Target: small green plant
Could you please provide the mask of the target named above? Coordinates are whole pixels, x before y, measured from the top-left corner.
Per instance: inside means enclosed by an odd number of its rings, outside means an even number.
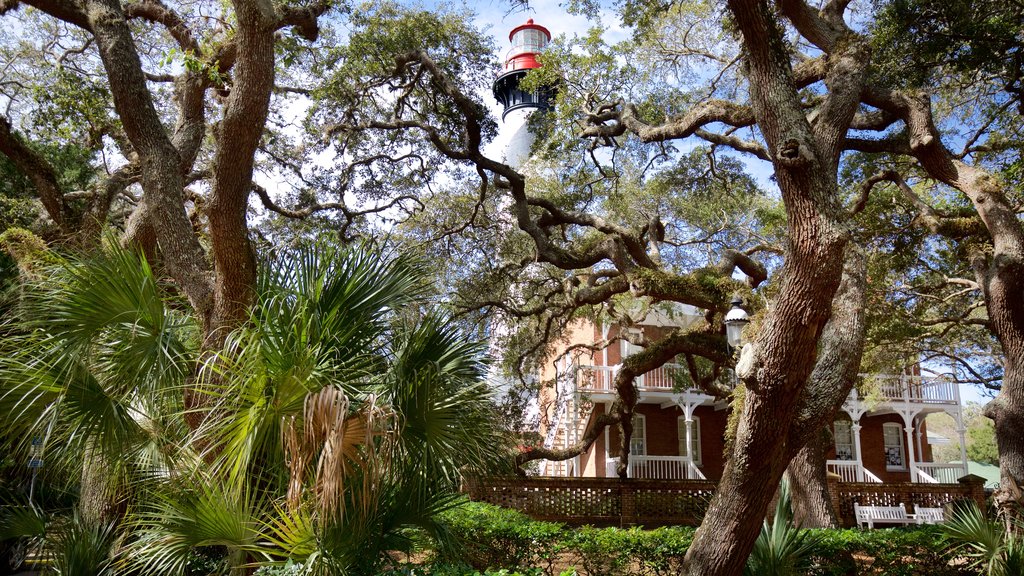
[[[779,496],[772,522],[764,521],[761,532],[748,559],[744,574],[748,576],[796,576],[806,574],[817,538],[808,531],[800,529],[793,521],[792,507],[787,482],[780,484]]]
[[[78,576],[87,574],[98,576],[112,575],[114,573],[111,559],[111,554],[116,534],[113,524],[97,524],[86,522],[76,515],[53,535],[50,547],[52,573],[64,576]]]

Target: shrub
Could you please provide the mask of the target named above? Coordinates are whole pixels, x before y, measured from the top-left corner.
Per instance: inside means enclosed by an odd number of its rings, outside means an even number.
[[[692,541],[694,529],[687,527],[667,527],[654,530],[585,527],[573,529],[557,523],[535,521],[516,511],[479,503],[470,502],[444,514],[443,521],[448,531],[458,536],[458,545],[438,555],[438,560],[447,564],[464,563],[478,570],[494,568],[522,569],[526,567],[538,568],[548,576],[559,575],[558,568],[567,565],[575,566],[583,575],[607,575],[637,573],[659,575],[676,573],[687,548]]]
[[[474,568],[481,570],[491,567],[513,567],[531,566],[548,568],[549,572],[553,563],[562,550],[562,542],[567,532],[563,524],[535,521],[517,511],[475,502],[468,502],[442,515],[442,522],[457,539],[457,545],[449,550],[442,550],[439,558],[443,561],[467,563]]]
[[[813,552],[813,565],[808,574],[814,576],[844,576],[854,574],[884,574],[888,576],[959,576],[976,573],[960,563],[952,562],[957,557],[943,537],[941,528],[933,526],[867,530],[857,529],[835,530],[820,530],[818,541]],[[870,565],[858,567],[854,556],[871,558]]]
[[[691,527],[665,527],[652,530],[589,527],[573,528],[554,523],[535,521],[518,512],[480,503],[468,503],[445,514],[444,521],[448,529],[460,537],[460,545],[430,565],[395,573],[413,576],[528,576],[578,576],[632,575],[659,576],[677,573],[695,532]],[[951,547],[939,526],[870,530],[812,530],[809,565],[797,572],[811,576],[843,576],[874,575],[897,576],[964,576],[977,574]],[[563,575],[558,571],[567,566],[575,566],[573,571]]]

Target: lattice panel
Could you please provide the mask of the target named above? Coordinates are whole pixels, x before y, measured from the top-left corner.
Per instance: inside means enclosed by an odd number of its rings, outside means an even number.
[[[620,480],[616,478],[528,478],[512,477],[467,480],[466,491],[472,499],[519,510],[537,519],[558,521],[573,524],[658,526],[672,524],[697,524],[703,516],[715,490],[715,483],[710,481],[646,480]],[[985,495],[981,484],[898,484],[836,483],[829,488],[838,487],[837,499],[841,523],[848,526],[854,524],[853,504],[888,506],[904,504],[911,513],[915,503],[923,507],[943,507],[954,501],[968,499],[983,502]]]
[[[962,484],[877,484],[845,483],[839,485],[839,516],[844,525],[855,525],[853,505],[898,506],[901,502],[911,514],[915,503],[923,507],[940,508],[959,500],[971,500],[976,498],[971,486]]]

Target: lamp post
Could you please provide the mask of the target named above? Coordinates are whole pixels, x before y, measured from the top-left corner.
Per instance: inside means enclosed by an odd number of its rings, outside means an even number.
[[[743,343],[742,333],[744,328],[750,321],[748,313],[741,306],[744,300],[738,295],[735,294],[731,302],[732,306],[724,318],[724,323],[726,326],[726,333],[728,344],[731,350],[741,347]]]

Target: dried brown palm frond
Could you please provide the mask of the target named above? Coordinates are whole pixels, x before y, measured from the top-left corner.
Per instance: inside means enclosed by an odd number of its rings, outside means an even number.
[[[301,428],[293,415],[282,428],[284,449],[290,474],[288,497],[289,507],[294,510],[300,505],[308,466],[316,460],[316,470],[313,487],[319,509],[323,514],[343,516],[345,505],[344,491],[354,476],[360,478],[362,496],[368,496],[378,482],[381,474],[387,468],[389,449],[382,449],[378,440],[389,436],[391,412],[378,405],[375,397],[371,396],[362,401],[358,409],[352,410],[350,400],[340,388],[326,387],[307,396]],[[366,504],[373,498],[361,497],[354,500]]]

